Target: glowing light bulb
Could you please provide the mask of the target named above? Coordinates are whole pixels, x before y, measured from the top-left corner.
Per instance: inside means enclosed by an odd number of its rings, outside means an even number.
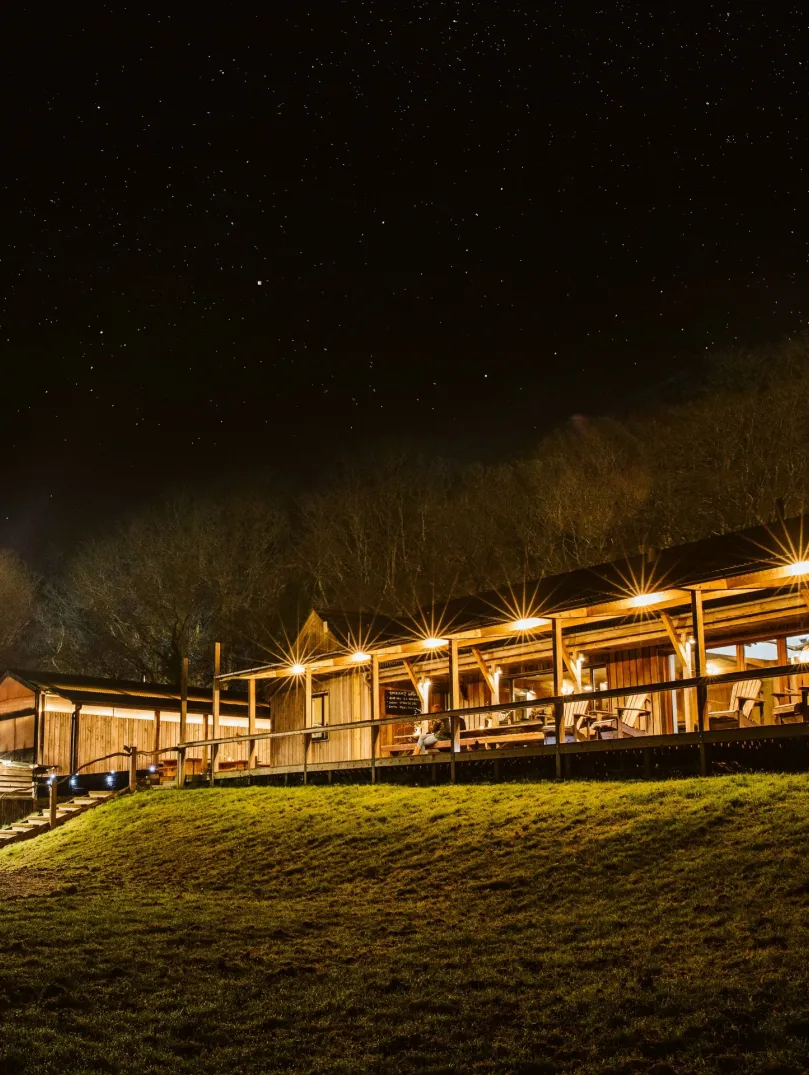
[[[365,652],[358,650],[351,655],[352,660],[359,663],[367,661],[371,659],[369,654]]]
[[[631,600],[632,605],[636,607],[645,607],[653,604],[663,599],[665,594],[659,593],[644,593],[633,596]]]
[[[547,623],[547,620],[539,617],[526,617],[512,621],[511,628],[516,631],[526,631],[535,629]]]
[[[797,576],[809,574],[809,561],[805,560],[802,560],[789,565],[785,568],[785,573],[790,576]]]
[[[423,640],[423,645],[429,649],[436,649],[447,645],[448,643],[446,639],[435,637],[431,637]]]
[[[290,668],[290,673],[294,675],[299,675],[304,674],[306,670],[305,665],[298,663],[294,663]]]

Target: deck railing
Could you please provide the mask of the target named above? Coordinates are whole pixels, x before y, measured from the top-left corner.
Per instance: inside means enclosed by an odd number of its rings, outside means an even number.
[[[654,736],[645,733],[620,743],[612,740],[598,744],[603,748],[648,746],[648,739],[695,743],[699,746],[701,772],[707,773],[706,745],[721,733],[706,731],[708,692],[712,687],[729,686],[752,679],[768,680],[809,674],[809,662],[760,668],[591,691],[587,691],[479,706],[453,709],[429,714],[413,715],[412,721],[439,719],[450,722],[451,742],[449,754],[450,780],[455,781],[457,759],[460,752],[460,721],[475,715],[484,716],[534,709],[552,710],[555,729],[555,744],[538,749],[543,753],[555,753],[557,775],[562,776],[562,755],[591,750],[596,742],[565,743],[562,731],[565,705],[574,702],[615,700],[634,695],[693,691],[695,695],[696,728],[690,732],[677,731]],[[305,784],[309,769],[309,750],[313,735],[327,731],[329,736],[371,728],[371,757],[365,761],[370,765],[372,783],[376,780],[378,732],[381,728],[407,722],[407,717],[395,716],[297,728],[280,731],[252,732],[236,736],[209,738],[184,742],[167,750],[178,752],[178,786],[184,783],[185,758],[188,750],[210,747],[210,783],[214,784],[216,755],[222,745],[245,742],[253,744],[259,741],[303,737],[304,746],[302,771]],[[799,705],[809,734],[809,709],[805,692]],[[265,771],[272,766],[260,766]]]

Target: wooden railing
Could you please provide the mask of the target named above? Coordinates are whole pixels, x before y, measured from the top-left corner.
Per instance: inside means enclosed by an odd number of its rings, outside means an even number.
[[[697,696],[697,729],[693,732],[668,732],[664,738],[690,741],[699,744],[701,772],[707,772],[705,748],[705,725],[709,688],[743,682],[752,678],[762,680],[809,674],[809,662],[701,676],[594,691],[581,692],[444,711],[428,715],[414,715],[413,720],[437,718],[449,721],[451,730],[450,778],[454,783],[456,757],[460,750],[460,720],[475,715],[487,715],[539,708],[554,709],[556,774],[562,776],[562,754],[574,752],[578,744],[563,744],[562,725],[565,704],[578,701],[609,700],[640,694],[655,694],[693,690]],[[210,747],[210,784],[214,784],[216,755],[220,745],[304,736],[303,779],[307,781],[309,748],[313,734],[322,733],[323,727],[318,725],[280,731],[254,732],[236,736],[210,738],[184,742],[173,748],[178,754],[178,786],[183,786],[185,757],[189,749]],[[383,727],[402,723],[404,719],[400,716],[330,724],[325,727],[329,735],[366,729],[372,729],[370,764],[373,782],[376,776],[378,730]],[[809,710],[804,696],[802,704],[804,720],[809,722]],[[643,735],[631,741],[633,745],[642,746]]]

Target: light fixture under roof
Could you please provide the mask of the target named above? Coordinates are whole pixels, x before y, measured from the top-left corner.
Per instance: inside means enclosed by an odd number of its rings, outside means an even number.
[[[430,637],[423,640],[424,647],[430,649],[436,649],[447,645],[448,643],[447,639],[436,637]]]
[[[363,651],[359,650],[351,654],[351,659],[356,662],[359,663],[367,661],[371,659],[369,654]]]
[[[805,560],[801,560],[789,565],[785,569],[785,573],[790,576],[796,576],[809,575],[809,561]]]
[[[515,620],[510,624],[512,630],[519,631],[527,631],[538,628],[548,623],[548,620],[538,617],[526,617]]]
[[[635,595],[631,599],[631,604],[636,607],[646,607],[656,603],[664,599],[665,594],[656,592],[651,593],[644,593]]]
[[[290,673],[294,675],[301,675],[305,673],[306,669],[305,665],[298,663],[294,663],[290,668]]]

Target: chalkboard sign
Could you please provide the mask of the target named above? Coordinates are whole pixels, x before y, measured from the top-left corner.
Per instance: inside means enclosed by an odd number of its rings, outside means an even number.
[[[384,693],[386,715],[393,716],[399,715],[412,716],[421,714],[421,701],[419,695],[414,691],[398,689],[386,689]]]

